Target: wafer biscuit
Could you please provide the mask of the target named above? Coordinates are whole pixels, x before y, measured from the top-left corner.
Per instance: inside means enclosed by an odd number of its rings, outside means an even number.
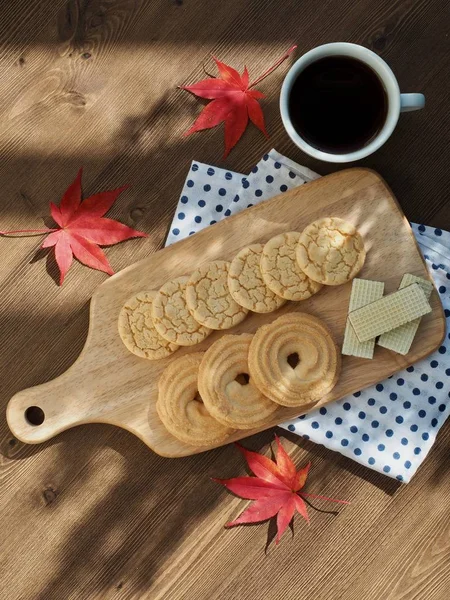
[[[354,278],[352,285],[349,307],[349,312],[353,311],[377,300],[383,297],[384,287],[384,283],[381,282]],[[343,344],[341,354],[363,358],[372,359],[374,351],[375,339],[368,340],[364,342],[360,342],[357,337],[351,324],[347,318]]]
[[[431,312],[431,308],[423,291],[417,283],[415,283],[406,287],[361,308],[349,313],[349,319],[358,338],[362,342],[366,341],[411,321],[427,313]]]
[[[408,354],[420,323],[421,317],[418,318],[392,330],[387,332],[380,336],[378,344],[383,347],[403,355]],[[398,289],[402,289],[416,282],[421,287],[427,299],[430,298],[433,287],[431,282],[411,274],[405,274]]]

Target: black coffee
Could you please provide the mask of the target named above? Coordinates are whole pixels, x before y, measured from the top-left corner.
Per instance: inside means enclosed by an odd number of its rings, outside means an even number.
[[[313,147],[331,153],[339,154],[355,151],[367,145],[381,129],[386,119],[388,102],[386,93],[382,83],[374,71],[362,62],[350,57],[328,57],[319,60],[306,67],[299,75],[292,87],[289,98],[289,111],[292,122],[298,134]]]

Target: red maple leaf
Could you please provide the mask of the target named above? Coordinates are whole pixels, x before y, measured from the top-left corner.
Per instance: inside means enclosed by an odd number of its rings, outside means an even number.
[[[190,86],[180,86],[180,88],[188,91],[199,97],[212,100],[204,108],[195,122],[185,134],[186,136],[198,131],[211,128],[225,121],[225,150],[223,158],[225,158],[241,137],[247,126],[249,118],[268,138],[263,113],[258,101],[266,96],[260,92],[251,89],[282,63],[297,46],[293,46],[278,61],[261,76],[249,85],[249,73],[245,66],[242,76],[233,68],[213,57],[219,72],[219,78],[211,77],[198,82]]]
[[[34,230],[1,231],[0,234],[35,233],[49,233],[42,244],[42,248],[54,247],[55,258],[60,271],[60,284],[61,286],[75,256],[83,264],[91,268],[106,272],[110,275],[114,273],[104,253],[99,245],[104,246],[111,245],[135,237],[148,237],[145,233],[135,230],[115,220],[104,218],[105,213],[110,209],[120,193],[129,186],[124,186],[116,189],[95,194],[82,201],[81,194],[81,183],[82,169],[80,169],[74,181],[68,188],[62,198],[59,207],[50,202],[50,211],[52,217],[59,227]]]
[[[284,449],[279,438],[275,435],[277,446],[277,453],[276,462],[263,455],[248,450],[238,444],[235,444],[244,456],[249,467],[256,477],[248,476],[234,478],[226,480],[213,478],[213,480],[223,485],[229,490],[242,498],[254,501],[238,518],[231,522],[227,523],[227,527],[248,523],[255,523],[264,521],[277,515],[277,530],[276,545],[297,511],[309,524],[309,518],[303,497],[308,497],[346,504],[350,502],[306,493],[301,491],[305,484],[311,464],[310,462],[303,468],[297,471],[295,466],[291,459]]]

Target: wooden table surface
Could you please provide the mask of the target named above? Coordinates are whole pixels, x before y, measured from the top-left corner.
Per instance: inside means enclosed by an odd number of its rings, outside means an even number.
[[[279,547],[264,548],[272,530],[268,524],[224,530],[223,523],[238,514],[245,504],[209,480],[211,476],[230,477],[245,473],[243,461],[232,446],[185,459],[171,460],[156,456],[132,435],[110,426],[81,426],[39,446],[26,446],[12,437],[3,415],[8,399],[18,390],[54,378],[69,367],[82,349],[87,330],[89,297],[106,276],[74,263],[62,289],[55,284],[56,266],[46,252],[39,250],[40,238],[0,239],[0,325],[1,465],[0,512],[2,516],[0,598],[4,600],[161,599],[167,600],[444,599],[450,594],[450,501],[449,474],[450,422],[440,431],[436,444],[410,485],[402,485],[323,448],[283,432],[287,449],[298,465],[313,461],[308,491],[352,500],[337,516],[312,510],[310,528],[296,516],[293,537],[286,534]],[[198,80],[211,66],[210,53],[241,69],[245,60],[252,76],[257,76],[296,41],[299,55],[320,43],[345,40],[369,46],[390,63],[404,92],[421,91],[428,97],[425,111],[403,115],[393,136],[379,152],[360,163],[378,170],[390,184],[410,220],[450,229],[450,203],[448,191],[449,63],[447,0],[277,0],[226,0],[5,0],[0,7],[1,64],[0,92],[0,229],[37,228],[48,222],[48,203],[57,200],[83,164],[85,194],[129,182],[134,185],[116,204],[110,215],[151,234],[148,240],[133,240],[106,250],[116,271],[162,247],[188,167],[192,158],[246,172],[271,146],[325,175],[337,168],[311,160],[294,147],[282,128],[277,103],[286,64],[258,87],[268,95],[263,104],[271,140],[251,126],[227,160],[222,163],[223,132],[216,129],[184,139],[182,135],[202,107],[199,101],[175,87]],[[274,431],[268,431],[246,441],[251,449],[267,451]]]

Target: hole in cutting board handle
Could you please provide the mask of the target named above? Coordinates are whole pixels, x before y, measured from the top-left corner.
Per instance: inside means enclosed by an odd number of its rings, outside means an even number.
[[[36,406],[32,406],[27,408],[25,412],[25,419],[30,425],[37,426],[41,425],[45,419],[45,413],[40,407]]]

